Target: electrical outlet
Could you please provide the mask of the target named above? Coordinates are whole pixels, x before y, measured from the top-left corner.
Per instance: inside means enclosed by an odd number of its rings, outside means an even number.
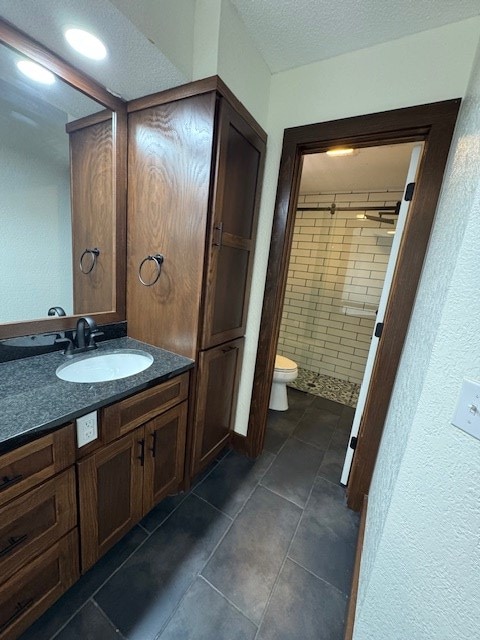
[[[480,382],[473,380],[464,379],[462,385],[460,394],[455,413],[452,420],[453,425],[465,431],[476,438],[480,439]]]
[[[97,419],[97,412],[95,411],[78,418],[76,419],[77,447],[82,447],[98,438]]]

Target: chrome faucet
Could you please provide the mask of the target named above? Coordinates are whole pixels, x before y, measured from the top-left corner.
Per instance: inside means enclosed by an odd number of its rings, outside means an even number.
[[[94,319],[88,316],[78,318],[76,329],[75,341],[69,338],[61,338],[55,341],[56,344],[62,344],[66,345],[64,355],[71,356],[75,354],[95,349],[97,348],[97,344],[95,342],[95,338],[103,335],[103,332],[97,329],[97,325]]]

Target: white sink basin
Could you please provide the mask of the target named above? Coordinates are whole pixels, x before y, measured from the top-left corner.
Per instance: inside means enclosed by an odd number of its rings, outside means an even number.
[[[154,359],[149,353],[143,351],[130,349],[120,349],[113,351],[77,357],[72,361],[64,363],[57,368],[56,374],[60,379],[71,382],[84,383],[101,382],[117,380],[142,372],[152,364]]]

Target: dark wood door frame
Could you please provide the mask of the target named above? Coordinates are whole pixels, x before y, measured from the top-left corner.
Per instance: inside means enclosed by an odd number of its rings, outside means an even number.
[[[245,449],[250,456],[255,457],[260,454],[263,448],[270,391],[282,312],[301,175],[302,159],[305,154],[323,152],[334,146],[347,146],[362,147],[418,141],[425,142],[414,195],[402,239],[384,319],[384,330],[378,347],[347,491],[348,505],[359,511],[368,492],[396,374],[412,310],[432,226],[446,162],[461,99],[447,101],[286,129],[284,135],[268,265],[248,430]]]

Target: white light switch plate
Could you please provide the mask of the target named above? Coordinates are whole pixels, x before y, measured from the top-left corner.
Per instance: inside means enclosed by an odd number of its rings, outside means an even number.
[[[464,379],[461,390],[455,413],[452,420],[453,425],[480,439],[480,382],[466,379]]]
[[[77,443],[77,447],[82,447],[98,438],[97,419],[97,412],[95,411],[78,418],[76,421]]]

